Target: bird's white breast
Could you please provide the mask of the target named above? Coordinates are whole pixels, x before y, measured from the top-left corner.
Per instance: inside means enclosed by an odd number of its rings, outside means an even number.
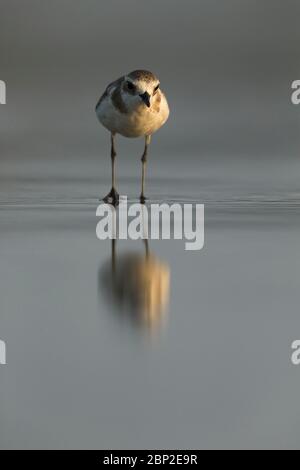
[[[151,135],[159,129],[166,121],[169,115],[169,109],[167,101],[164,95],[161,91],[152,98],[151,106],[149,109],[138,97],[136,102],[128,102],[122,96],[119,103],[112,96],[115,88],[110,88],[100,101],[96,110],[99,121],[111,132],[120,134],[126,137],[138,137],[146,135]]]

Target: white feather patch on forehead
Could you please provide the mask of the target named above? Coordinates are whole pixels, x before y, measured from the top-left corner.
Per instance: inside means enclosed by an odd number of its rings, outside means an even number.
[[[143,93],[147,91],[150,95],[152,95],[154,88],[159,84],[159,80],[155,78],[156,79],[150,80],[145,80],[141,78],[135,79],[127,75],[126,77],[125,75],[125,80],[129,81],[135,85],[139,94]]]

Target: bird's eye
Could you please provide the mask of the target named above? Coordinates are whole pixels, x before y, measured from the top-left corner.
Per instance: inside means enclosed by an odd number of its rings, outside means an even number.
[[[154,89],[154,93],[156,93],[159,88],[160,84],[158,84]]]
[[[128,81],[127,82],[127,86],[128,90],[132,91],[135,90],[135,86],[132,82]]]

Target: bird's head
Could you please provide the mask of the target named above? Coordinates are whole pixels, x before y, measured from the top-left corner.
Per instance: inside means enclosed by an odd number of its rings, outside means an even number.
[[[156,76],[149,71],[141,70],[136,70],[125,76],[122,88],[123,94],[125,96],[126,102],[134,105],[138,105],[142,104],[149,108],[151,107],[151,101],[153,96],[158,92],[160,83]]]

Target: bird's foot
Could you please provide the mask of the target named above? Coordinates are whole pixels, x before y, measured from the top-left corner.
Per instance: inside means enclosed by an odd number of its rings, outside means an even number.
[[[140,202],[141,204],[145,204],[147,199],[142,193],[140,197]]]
[[[119,201],[119,193],[115,190],[117,189],[113,188],[111,190],[103,199],[104,202],[110,204],[115,205],[113,206],[118,205]]]

